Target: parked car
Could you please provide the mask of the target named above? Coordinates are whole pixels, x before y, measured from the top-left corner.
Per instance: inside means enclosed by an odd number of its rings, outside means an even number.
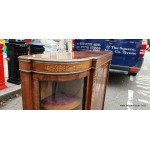
[[[137,39],[75,39],[74,42],[74,49],[75,51],[90,50],[99,50],[112,51],[113,53],[113,55],[110,67],[110,72],[128,73],[128,74],[132,75],[136,75],[139,72],[144,60],[144,56],[147,44],[147,40]]]

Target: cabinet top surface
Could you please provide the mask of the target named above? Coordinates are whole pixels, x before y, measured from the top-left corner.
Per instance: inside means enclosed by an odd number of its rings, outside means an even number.
[[[93,59],[99,59],[107,56],[111,56],[112,54],[112,52],[100,51],[101,50],[97,51],[92,51],[88,50],[90,51],[82,51],[66,52],[51,52],[47,54],[42,54],[28,55],[24,55],[19,57],[19,61],[21,59],[30,60],[47,61],[79,61]]]

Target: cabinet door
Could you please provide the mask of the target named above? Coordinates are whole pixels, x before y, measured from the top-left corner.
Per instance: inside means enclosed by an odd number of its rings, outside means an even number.
[[[40,88],[40,103],[41,109],[52,110],[74,110],[81,109],[85,108],[83,106],[85,102],[84,95],[84,78],[80,78],[82,79],[77,79],[69,81],[60,82],[56,81],[52,82],[48,81],[41,81],[39,82]]]

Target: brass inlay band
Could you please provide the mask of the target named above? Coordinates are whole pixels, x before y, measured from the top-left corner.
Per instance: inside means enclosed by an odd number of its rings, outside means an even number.
[[[86,70],[79,71],[75,72],[65,73],[50,73],[42,72],[32,71],[32,72],[40,74],[44,74],[53,75],[60,75],[73,74],[84,72],[90,70],[88,69]]]
[[[28,72],[32,72],[32,70],[28,70],[27,72],[27,70],[19,69],[20,71],[30,73]]]
[[[60,75],[73,74],[84,72],[89,70],[89,69],[76,72],[64,73],[48,73],[35,71],[29,70],[29,71],[21,69],[18,69],[22,72],[27,72],[28,73],[33,72],[38,74],[42,74],[53,75]]]

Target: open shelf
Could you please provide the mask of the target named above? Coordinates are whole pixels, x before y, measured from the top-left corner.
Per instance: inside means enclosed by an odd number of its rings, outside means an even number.
[[[57,94],[55,98],[51,96],[50,96],[46,98],[41,101],[41,108],[45,110],[70,110],[75,109],[79,106],[81,105],[81,100],[75,99],[60,95],[58,96]]]

